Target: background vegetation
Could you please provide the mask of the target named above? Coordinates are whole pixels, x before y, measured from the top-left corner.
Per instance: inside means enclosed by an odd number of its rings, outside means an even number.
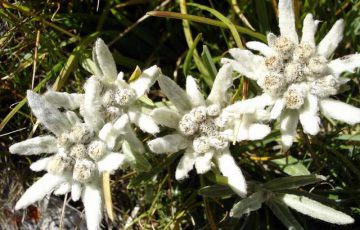
[[[14,203],[21,194],[40,175],[29,171],[28,166],[36,157],[20,157],[8,154],[8,146],[32,135],[44,132],[41,127],[37,128],[36,120],[31,114],[24,98],[27,89],[33,88],[41,93],[51,87],[59,91],[82,92],[82,85],[89,75],[81,66],[84,59],[90,56],[93,42],[98,37],[103,38],[108,44],[114,56],[119,71],[127,72],[129,76],[136,66],[145,68],[155,64],[160,66],[165,74],[176,79],[180,85],[184,85],[184,74],[188,73],[200,79],[203,89],[208,92],[212,74],[205,60],[212,60],[219,69],[219,59],[227,54],[227,49],[237,46],[229,30],[215,26],[192,22],[189,28],[180,20],[147,16],[146,12],[155,10],[180,12],[180,5],[186,1],[161,0],[93,1],[89,0],[25,1],[10,1],[0,0],[0,173],[0,225],[16,228],[21,226],[27,230],[26,223],[40,222],[46,213],[41,205],[30,207],[26,213],[13,211]],[[114,223],[104,218],[103,227],[120,228],[126,225],[131,229],[280,229],[285,228],[267,206],[239,220],[229,218],[229,211],[239,198],[220,186],[220,191],[199,189],[218,182],[217,175],[210,173],[201,178],[194,174],[183,182],[176,182],[173,174],[179,158],[178,154],[171,155],[166,159],[147,154],[153,168],[149,172],[140,174],[131,170],[116,173],[112,178],[113,205],[116,216]],[[321,134],[315,137],[301,135],[288,153],[281,153],[278,143],[279,134],[276,130],[264,140],[256,142],[245,142],[233,148],[232,152],[250,183],[264,183],[274,178],[311,172],[327,176],[328,180],[324,183],[306,186],[296,191],[300,193],[310,191],[313,198],[327,202],[334,207],[351,215],[357,220],[353,226],[339,227],[323,223],[293,212],[298,221],[307,229],[318,227],[329,229],[355,229],[360,217],[360,126],[352,127],[323,118]],[[317,35],[318,40],[322,38],[338,18],[344,18],[346,23],[344,39],[336,51],[335,58],[360,51],[360,2],[356,0],[335,1],[331,0],[294,0],[298,28],[301,32],[302,20],[307,13],[313,13],[318,20],[322,20]],[[275,0],[206,0],[192,1],[218,10],[235,24],[249,29],[250,24],[257,33],[265,34],[268,30],[278,34],[276,11],[277,5]],[[350,79],[349,89],[337,97],[360,108],[359,82],[360,70],[348,75]],[[213,15],[196,7],[188,5],[187,10],[189,14],[215,19]],[[190,38],[183,35],[191,31],[194,40],[198,34],[202,34],[194,52],[189,52]],[[243,42],[262,39],[260,34],[239,33]],[[82,207],[80,203],[67,202],[67,209],[74,210],[75,215],[81,216]],[[163,97],[156,87],[150,93],[150,97],[156,99]],[[258,89],[251,82],[248,89],[250,98]],[[212,57],[201,58],[204,44]],[[61,209],[62,201],[56,208]],[[275,121],[272,126],[278,127]],[[249,23],[244,23],[244,17]]]

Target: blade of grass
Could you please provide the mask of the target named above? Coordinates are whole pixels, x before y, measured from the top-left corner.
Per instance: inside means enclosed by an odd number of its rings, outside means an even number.
[[[110,183],[110,177],[109,172],[104,172],[102,177],[104,198],[106,210],[108,216],[111,221],[114,221],[114,215],[113,210],[112,199]]]
[[[198,43],[202,37],[202,33],[198,34],[194,41],[192,45],[189,49],[186,56],[183,66],[183,72],[184,76],[187,76],[189,72],[190,68],[190,63],[191,59],[193,56],[194,50],[195,50]]]
[[[196,7],[200,9],[208,11],[210,13],[216,17],[224,23],[228,27],[231,32],[232,36],[233,36],[236,43],[237,47],[242,48],[244,48],[239,34],[234,25],[229,19],[218,11],[207,6],[195,3],[188,3],[188,5]]]
[[[222,21],[211,19],[204,17],[194,15],[178,13],[174,12],[162,11],[150,11],[146,13],[151,16],[160,17],[170,18],[183,20],[187,20],[196,22],[210,25],[224,28],[228,28],[228,26],[224,23]],[[251,30],[244,27],[239,26],[235,25],[236,30],[243,34],[246,34],[261,41],[266,42],[267,42],[266,37],[266,36],[260,33],[252,31]]]
[[[201,59],[200,56],[195,48],[193,50],[193,56],[195,64],[197,67],[200,73],[205,76],[209,76],[209,74],[204,64],[203,64]],[[189,48],[192,47],[194,42],[190,28],[190,24],[188,20],[184,20],[182,21],[183,27],[184,35]],[[186,0],[180,0],[180,9],[181,13],[186,14],[187,14]]]

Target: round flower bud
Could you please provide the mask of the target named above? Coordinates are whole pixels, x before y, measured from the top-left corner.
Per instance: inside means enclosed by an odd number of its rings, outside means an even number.
[[[76,159],[82,159],[86,157],[87,156],[86,152],[86,148],[85,145],[81,144],[76,144],[72,146],[70,150],[70,156]]]
[[[198,123],[203,122],[206,118],[207,112],[206,114],[207,110],[206,112],[206,107],[202,106],[195,108],[191,111],[192,117],[193,115],[193,120]]]
[[[294,60],[302,62],[306,62],[315,52],[315,47],[306,42],[301,44],[295,49],[294,54]]]
[[[185,114],[181,119],[179,123],[179,130],[185,135],[189,136],[194,135],[197,131],[199,127],[198,128],[198,123],[194,121],[193,116],[192,114],[188,113],[189,114]]]
[[[81,183],[86,183],[90,181],[93,177],[95,174],[96,170],[96,166],[92,161],[84,159],[80,160],[77,160],[74,167],[73,174],[73,179]]]
[[[286,67],[284,71],[287,83],[289,83],[289,84],[303,81],[305,76],[304,74],[303,67],[300,63],[292,62],[294,63],[289,63]]]
[[[106,107],[104,111],[104,116],[106,121],[112,121],[119,117],[122,113],[122,109],[119,108],[114,106],[109,106],[111,107]]]
[[[219,135],[215,135],[217,136],[213,136],[209,137],[209,142],[210,146],[218,150],[222,150],[229,146],[229,142],[227,141]]]
[[[327,75],[327,76],[320,78],[312,82],[311,83],[310,88],[310,92],[314,95],[321,97],[326,97],[337,94],[340,87],[340,85],[335,77],[331,75]]]
[[[207,137],[202,136],[195,138],[193,141],[193,148],[195,152],[202,154],[207,152],[211,149],[211,145],[210,147]]]
[[[213,104],[209,106],[206,109],[207,115],[212,116],[214,117],[219,115],[221,113],[221,109],[220,105],[216,104]]]
[[[57,138],[56,143],[57,141],[57,146],[60,147],[64,148],[68,148],[72,143],[70,139],[70,137],[68,133],[63,133]]]
[[[72,142],[77,143],[87,143],[93,136],[94,135],[90,128],[85,124],[83,123],[79,123],[72,127],[70,134],[69,132],[69,136]]]
[[[201,133],[208,136],[215,135],[217,132],[217,127],[214,120],[212,119],[207,119],[199,125],[199,129]]]
[[[104,107],[107,107],[112,106],[116,104],[115,95],[115,90],[106,90],[102,97],[102,105],[103,103]]]
[[[120,89],[115,92],[115,100],[118,105],[123,106],[129,105],[130,103],[134,101],[136,96],[135,92],[131,89]]]
[[[90,143],[87,150],[90,157],[91,158],[96,161],[97,161],[104,157],[107,152],[107,148],[105,143],[99,140],[95,140]]]
[[[277,96],[283,93],[285,89],[286,85],[286,83],[283,75],[281,74],[277,74],[271,73],[267,75],[258,82],[259,84],[263,89],[266,92],[273,96]]]
[[[280,72],[283,67],[283,61],[279,58],[276,56],[272,56],[270,57],[266,57],[265,60],[265,66],[271,71]]]
[[[304,103],[306,94],[306,90],[301,86],[297,84],[293,84],[291,85],[290,85],[286,92],[284,94],[285,103],[287,108],[292,109],[299,109]]]
[[[56,175],[60,175],[64,173],[65,171],[70,170],[72,169],[73,163],[72,159],[69,157],[65,155],[61,154],[55,154],[48,163],[47,166],[47,171],[52,174]]]
[[[311,73],[312,74],[319,75],[326,74],[328,68],[327,66],[327,62],[326,58],[321,56],[316,56],[318,57],[314,57],[309,60],[308,66],[307,66]]]
[[[280,54],[283,59],[287,59],[291,57],[293,52],[294,47],[294,43],[286,37],[281,36],[277,38],[274,43],[274,49]]]

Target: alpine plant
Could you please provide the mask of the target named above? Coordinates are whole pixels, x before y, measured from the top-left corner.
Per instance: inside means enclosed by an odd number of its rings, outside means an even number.
[[[319,21],[315,20],[312,14],[308,14],[303,22],[302,36],[300,40],[296,30],[292,0],[280,0],[278,5],[279,11],[279,21],[280,35],[276,36],[272,32],[267,35],[268,44],[255,41],[246,43],[247,48],[257,51],[259,56],[248,50],[235,48],[229,51],[233,59],[223,58],[222,63],[231,63],[235,71],[255,81],[261,87],[263,94],[254,100],[262,106],[271,106],[270,119],[280,119],[280,127],[282,136],[281,140],[285,151],[292,145],[298,122],[300,122],[305,133],[315,135],[319,132],[320,126],[319,110],[326,116],[352,125],[360,122],[360,109],[339,101],[329,98],[339,93],[348,79],[340,75],[344,72],[352,72],[355,68],[360,66],[360,54],[354,54],[332,60],[332,55],[343,37],[344,23],[343,18],[337,21],[319,44],[315,44],[315,35]]]
[[[160,125],[170,128],[174,130],[171,134],[149,141],[148,145],[151,151],[158,154],[177,152],[184,149],[184,153],[176,169],[175,176],[177,180],[185,179],[190,171],[195,167],[198,174],[203,174],[209,171],[212,166],[212,160],[214,159],[223,175],[228,178],[228,182],[230,186],[236,193],[242,197],[246,195],[247,189],[245,179],[240,169],[237,165],[229,150],[230,142],[237,139],[233,130],[233,123],[235,118],[225,111],[225,107],[230,104],[230,97],[229,90],[232,85],[232,75],[233,71],[231,65],[227,64],[220,69],[217,75],[210,93],[206,99],[200,91],[196,82],[192,76],[188,76],[186,80],[186,92],[181,88],[172,80],[165,76],[161,76],[158,80],[161,90],[168,98],[172,105],[162,107],[154,109],[151,114],[152,118]],[[252,124],[246,121],[247,129],[243,129],[247,138],[249,135],[254,139],[260,139],[267,135],[270,131],[269,127],[264,124],[256,135],[254,128],[249,128]],[[244,138],[239,136],[239,139]]]
[[[118,132],[112,136],[105,140],[100,134],[107,128],[105,127],[99,130],[95,124],[84,121],[73,111],[68,110],[61,112],[57,106],[62,105],[61,108],[79,108],[83,100],[83,95],[53,92],[48,92],[42,96],[28,90],[27,94],[28,102],[33,113],[41,124],[45,126],[52,134],[32,138],[15,144],[9,147],[12,154],[29,155],[51,154],[42,158],[31,164],[30,168],[34,171],[40,171],[45,170],[47,173],[38,180],[25,192],[17,203],[15,208],[18,209],[24,208],[33,203],[42,199],[53,192],[56,195],[62,195],[71,192],[72,201],[76,201],[81,198],[84,204],[88,229],[98,229],[102,218],[102,195],[101,176],[104,171],[111,172],[130,163],[133,158],[120,152],[118,146],[115,145],[113,140],[122,134],[126,134],[130,129],[127,115],[120,118],[117,122]],[[56,102],[54,104],[49,101]]]

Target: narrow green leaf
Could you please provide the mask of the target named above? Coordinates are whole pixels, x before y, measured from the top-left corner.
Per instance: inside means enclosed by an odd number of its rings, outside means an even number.
[[[131,180],[128,185],[128,188],[132,188],[136,186],[137,186],[143,182],[151,180],[152,178],[163,170],[173,162],[174,162],[176,158],[182,154],[182,152],[176,152],[178,153],[174,153],[168,156],[166,160],[154,167],[148,172],[144,172],[133,178]]]
[[[355,135],[343,134],[345,135],[341,135],[337,137],[334,138],[338,140],[351,141],[360,141],[360,135],[358,134],[359,135]]]
[[[261,208],[262,204],[262,203],[266,201],[266,193],[263,192],[263,191],[259,191],[252,194],[252,195],[243,199],[234,205],[230,212],[230,216],[235,218],[239,218],[243,215],[245,214],[249,214],[250,212],[255,211]]]
[[[310,184],[316,183],[325,180],[326,178],[320,175],[306,175],[302,176],[295,176],[287,177],[277,178],[268,182],[263,185],[263,188],[273,191],[278,191],[286,189],[294,189]]]
[[[233,190],[229,187],[224,185],[210,185],[212,186],[208,186],[201,188],[198,192],[198,194],[205,197],[225,197],[230,196],[235,194]]]
[[[295,218],[287,206],[280,200],[276,197],[273,198],[267,201],[267,204],[270,208],[274,214],[288,229],[300,230],[304,229],[302,227]]]
[[[151,11],[146,13],[151,16],[170,18],[176,19],[187,20],[196,22],[210,25],[225,28],[229,28],[226,24],[221,21],[199,16],[187,14],[173,12],[161,11]],[[257,39],[261,40],[261,41],[266,43],[267,41],[266,36],[260,33],[256,32],[253,31],[247,28],[235,25],[236,30],[240,32],[241,33],[246,34]]]
[[[183,66],[183,71],[185,78],[188,74],[190,69],[190,62],[193,57],[194,51],[195,50],[198,43],[202,37],[202,35],[201,33],[197,35],[194,41],[190,47],[187,53]]]
[[[240,48],[243,48],[243,45],[239,34],[234,24],[225,16],[218,11],[210,7],[203,5],[195,3],[188,3],[188,5],[196,7],[207,11],[212,14],[220,20],[228,27],[231,32],[232,36],[233,36],[237,46]]]
[[[266,1],[262,0],[257,0],[255,1],[256,5],[256,10],[258,20],[259,18],[259,23],[260,32],[265,33],[269,31],[270,31],[269,21],[268,12],[266,8]]]
[[[291,176],[310,175],[310,173],[308,169],[302,164],[302,162],[295,158],[291,156],[288,156],[286,157],[273,160],[272,161],[272,162],[278,165],[283,171],[284,172]]]
[[[209,50],[205,44],[203,47],[203,50],[201,56],[204,64],[206,68],[207,68],[212,81],[216,78],[217,72],[217,68],[216,70],[215,64],[213,60]]]

